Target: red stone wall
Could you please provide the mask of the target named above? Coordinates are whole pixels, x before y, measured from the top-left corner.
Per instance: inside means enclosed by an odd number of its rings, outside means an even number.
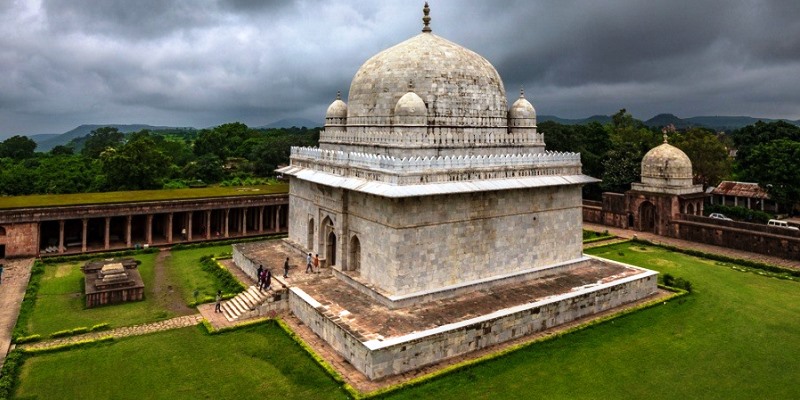
[[[30,256],[35,256],[37,253],[39,239],[38,234],[39,231],[37,222],[30,222],[26,223],[20,223],[4,224],[1,226],[5,232],[5,235],[0,235],[0,245],[5,245],[5,253],[7,258]]]

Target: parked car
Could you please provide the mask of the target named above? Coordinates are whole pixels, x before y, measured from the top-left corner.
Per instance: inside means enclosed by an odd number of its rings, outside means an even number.
[[[712,213],[708,216],[711,218],[729,221],[732,221],[732,219],[725,216],[724,214],[720,213]]]
[[[772,219],[768,221],[767,225],[777,227],[784,228],[792,230],[800,230],[800,228],[794,227],[789,225],[788,222],[780,220]]]

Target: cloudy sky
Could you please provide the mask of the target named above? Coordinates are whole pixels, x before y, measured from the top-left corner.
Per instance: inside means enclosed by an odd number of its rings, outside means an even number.
[[[371,56],[420,32],[422,1],[379,1],[131,0],[0,0],[0,139],[15,134],[61,133],[85,123],[143,123],[155,125],[207,127],[237,120],[256,127],[282,118],[299,117],[320,121],[338,89],[345,94],[358,67]],[[574,0],[469,1],[459,0],[430,0],[433,32],[484,55],[498,70],[512,99],[521,85],[539,113],[574,118],[613,113],[624,107],[642,120],[665,111],[684,117],[700,115],[745,115],[774,118],[800,119],[800,1],[796,0]]]

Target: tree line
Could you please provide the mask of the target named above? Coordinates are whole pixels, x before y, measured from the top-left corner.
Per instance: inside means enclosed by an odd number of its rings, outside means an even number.
[[[259,182],[273,176],[278,165],[289,163],[290,146],[317,146],[320,128],[254,129],[237,122],[198,131],[176,132],[153,132],[145,130],[125,135],[112,127],[98,128],[85,137],[57,147],[46,153],[35,153],[36,143],[25,136],[14,136],[0,143],[0,195],[52,194],[187,187],[197,185],[220,184],[234,184],[238,182]]]
[[[320,129],[295,128],[258,130],[237,122],[199,131],[159,132],[142,131],[126,135],[111,127],[100,128],[66,146],[57,146],[47,153],[35,153],[36,143],[27,137],[15,136],[0,143],[0,195],[44,194],[187,187],[196,184],[224,184],[271,177],[278,165],[289,163],[290,146],[318,146]],[[717,185],[721,180],[739,180],[760,183],[780,205],[787,207],[800,199],[800,127],[781,121],[767,123],[759,122],[728,133],[696,127],[668,132],[668,142],[685,152],[693,164],[694,182],[705,187]],[[539,123],[539,131],[544,132],[548,150],[580,152],[584,174],[603,179],[599,185],[586,185],[583,197],[598,200],[603,191],[623,192],[640,179],[640,165],[644,154],[664,141],[662,129],[648,127],[623,109],[614,115],[608,124],[565,125],[554,122]]]

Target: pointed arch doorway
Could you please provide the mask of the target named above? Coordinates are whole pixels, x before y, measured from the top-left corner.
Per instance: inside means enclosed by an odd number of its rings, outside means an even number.
[[[328,216],[324,216],[326,217],[321,221],[319,233],[320,248],[324,253],[326,264],[329,267],[336,265],[336,259],[337,239],[332,219]]]
[[[360,241],[357,236],[354,235],[351,239],[349,245],[348,270],[353,271],[360,271],[361,254]]]
[[[640,230],[643,231],[656,233],[656,222],[657,218],[656,209],[654,205],[648,201],[646,201],[641,204],[639,208],[639,212]]]

